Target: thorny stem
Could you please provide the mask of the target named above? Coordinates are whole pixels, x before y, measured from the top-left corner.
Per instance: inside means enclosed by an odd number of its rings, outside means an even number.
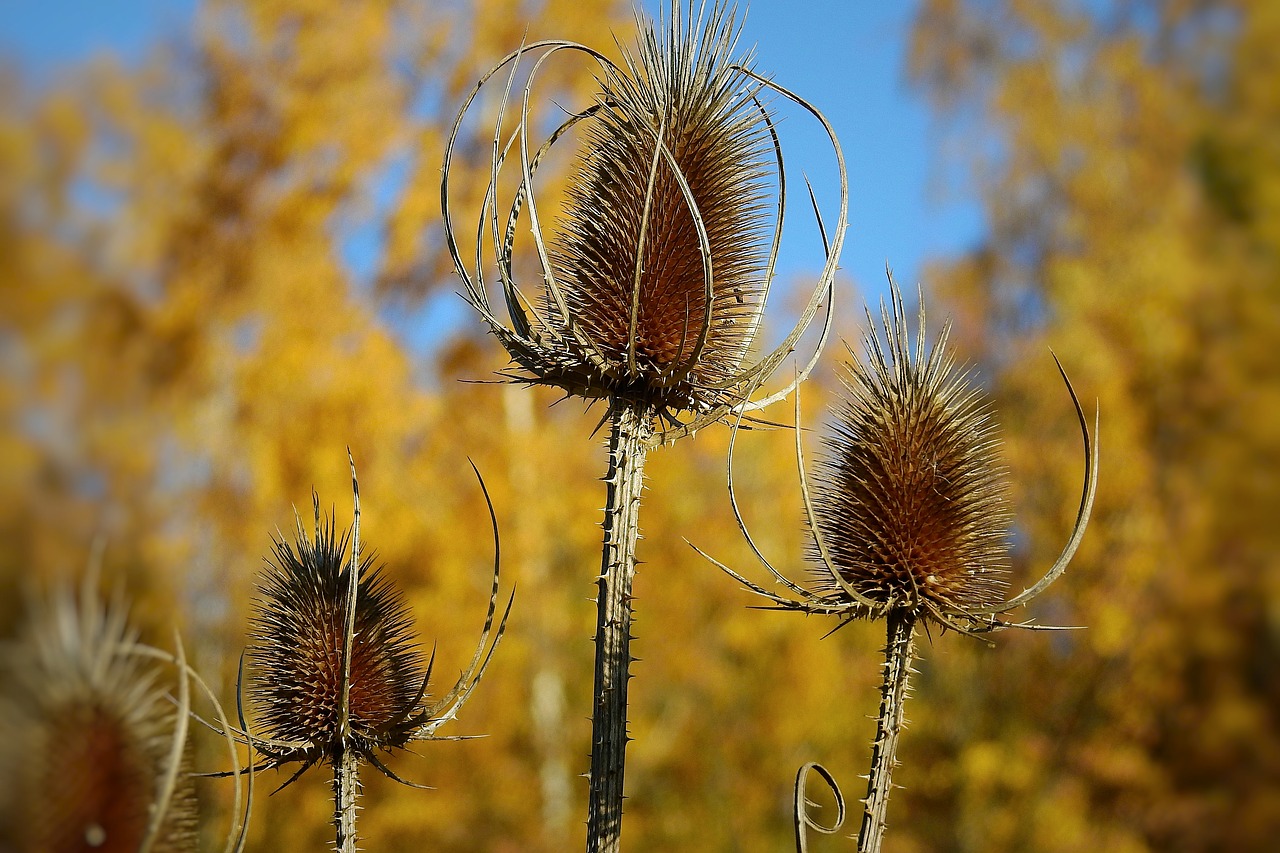
[[[873,745],[872,762],[858,842],[858,853],[879,853],[886,824],[886,812],[892,784],[892,772],[896,762],[897,743],[903,724],[903,712],[914,653],[913,638],[916,616],[905,608],[891,608],[887,615],[887,630],[886,657],[876,738]]]
[[[612,853],[619,849],[622,814],[625,749],[627,741],[627,691],[629,679],[632,586],[636,564],[635,552],[647,443],[653,431],[651,413],[646,407],[616,401],[610,438],[601,576],[598,581],[592,748],[587,843],[589,853]]]
[[[360,756],[358,751],[345,743],[340,743],[334,750],[332,758],[334,777],[333,787],[334,797],[334,822],[336,834],[336,843],[335,850],[339,853],[356,853],[356,829],[357,799],[359,792],[358,772]]]

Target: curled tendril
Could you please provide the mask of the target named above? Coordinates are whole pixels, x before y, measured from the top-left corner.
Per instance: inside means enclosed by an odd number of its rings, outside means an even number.
[[[227,743],[231,770],[223,774],[196,774],[231,776],[234,780],[232,818],[224,846],[225,853],[239,853],[244,849],[253,802],[255,768],[250,751],[248,768],[241,769],[237,749],[238,741],[235,729],[230,725],[222,704],[203,677],[187,663],[180,640],[175,631],[175,654],[146,645],[131,643],[120,646],[120,654],[156,660],[173,665],[179,672],[179,695],[173,698],[179,718],[183,720],[181,742],[176,731],[174,738],[174,754],[179,756],[185,743],[187,718],[193,719],[218,733]],[[190,686],[193,682],[212,707],[217,724],[206,721],[191,708]],[[164,791],[172,791],[167,779]],[[248,743],[252,745],[252,737],[247,735]],[[241,727],[246,726],[241,715]]]
[[[847,814],[845,801],[839,786],[830,772],[823,766],[814,762],[808,762],[801,766],[797,774],[794,788],[793,809],[795,840],[797,853],[807,853],[807,830],[811,829],[822,834],[833,835],[843,827]],[[814,820],[809,813],[809,808],[818,805],[807,797],[808,776],[811,772],[818,774],[834,797],[837,813],[833,823],[826,825]]]

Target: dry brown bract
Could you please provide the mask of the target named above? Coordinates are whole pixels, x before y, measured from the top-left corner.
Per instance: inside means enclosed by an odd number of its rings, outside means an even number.
[[[1074,530],[1058,560],[1035,585],[1005,601],[1010,516],[1005,497],[1006,473],[996,459],[997,442],[991,411],[946,350],[947,328],[933,347],[927,347],[923,305],[913,349],[900,293],[890,278],[892,309],[881,308],[883,341],[869,312],[864,358],[855,354],[843,378],[847,396],[836,412],[834,430],[826,437],[812,496],[806,480],[796,395],[796,454],[816,569],[812,590],[793,582],[772,566],[755,545],[739,512],[733,486],[733,438],[729,449],[729,492],[737,520],[754,553],[793,597],[758,586],[719,561],[711,561],[778,608],[839,616],[839,627],[858,617],[886,619],[886,641],[880,709],[858,839],[858,853],[879,853],[884,835],[888,802],[912,665],[916,625],[937,625],[973,635],[1011,627],[1041,627],[1004,621],[999,616],[1032,600],[1064,571],[1084,534],[1096,490],[1097,448],[1077,397],[1060,365],[1084,438],[1085,472],[1083,492]],[[800,769],[795,788],[796,848],[804,852],[809,828],[827,834],[838,832],[845,815],[843,797],[829,772],[811,762]],[[836,796],[839,815],[832,825],[823,825],[808,815],[805,788],[809,772],[817,772]]]

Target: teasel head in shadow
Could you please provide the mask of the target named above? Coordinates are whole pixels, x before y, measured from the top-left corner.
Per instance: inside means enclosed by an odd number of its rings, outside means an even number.
[[[844,162],[832,128],[816,107],[753,70],[751,55],[735,56],[739,26],[732,8],[720,2],[683,8],[677,0],[667,21],[639,21],[640,41],[615,63],[593,48],[572,42],[545,41],[520,47],[485,75],[463,104],[446,147],[441,188],[446,240],[469,300],[513,359],[512,380],[558,387],[570,395],[641,409],[658,423],[651,442],[670,441],[737,412],[749,413],[785,397],[785,390],[754,401],[746,399],[780,368],[826,300],[826,321],[816,349],[821,349],[830,321],[831,287],[845,231],[847,196]],[[773,350],[754,359],[783,228],[786,193],[783,153],[768,101],[776,96],[795,103],[818,120],[829,136],[839,171],[841,206],[829,244],[823,231],[826,263],[796,324]],[[498,85],[502,70],[509,69],[493,132],[490,181],[475,232],[474,263],[465,259],[451,210],[450,169],[462,122],[481,92]],[[543,142],[529,138],[536,128],[530,117],[538,74],[545,62],[566,51],[583,54],[598,64],[600,89],[593,104],[568,116]],[[568,179],[566,210],[549,226],[540,219],[534,175],[553,147],[576,129],[581,138]],[[515,282],[515,244],[520,215],[526,212],[542,280],[532,289]],[[505,322],[490,301],[484,246],[487,238],[507,317]],[[517,120],[507,120],[517,79],[525,83]],[[507,171],[518,170],[510,199],[499,204]],[[777,200],[770,202],[769,183],[777,182]]]
[[[262,757],[259,769],[300,765],[279,788],[287,787],[315,764],[330,764],[334,773],[335,823],[338,851],[355,850],[359,763],[368,762],[389,778],[415,788],[388,768],[379,754],[405,748],[415,741],[457,738],[436,735],[437,730],[455,717],[480,682],[503,635],[514,597],[513,590],[495,630],[500,576],[500,555],[496,517],[482,478],[479,483],[488,506],[494,539],[494,565],[490,598],[483,628],[472,658],[455,683],[438,699],[427,695],[435,653],[425,659],[417,643],[412,617],[403,595],[361,542],[359,489],[353,462],[354,521],[351,529],[339,534],[332,519],[321,521],[318,499],[313,496],[314,528],[310,536],[299,518],[294,543],[278,537],[263,578],[251,620],[252,639],[246,655],[253,669],[245,691],[257,718],[251,731],[243,718],[234,734]]]
[[[0,652],[0,849],[19,851],[180,851],[197,849],[197,812],[194,788],[187,761],[188,714],[190,707],[188,671],[180,647],[175,656],[139,644],[122,596],[100,600],[92,571],[78,594],[64,586],[29,601],[25,629]],[[164,679],[155,659],[178,663],[180,675],[175,686]],[[177,700],[166,695],[171,686]]]
[[[1012,627],[1046,629],[1031,622],[1006,622],[1003,615],[1032,601],[1064,572],[1082,539],[1093,506],[1097,474],[1097,421],[1092,436],[1082,407],[1062,367],[1058,365],[1079,422],[1084,444],[1084,484],[1074,527],[1059,558],[1037,582],[1012,598],[1006,598],[1011,517],[1007,501],[1007,472],[999,461],[994,412],[968,374],[958,367],[947,348],[948,326],[930,347],[922,304],[913,345],[900,292],[890,277],[890,307],[881,306],[881,330],[867,311],[868,329],[862,354],[852,352],[842,379],[846,395],[834,413],[810,487],[803,459],[797,394],[796,454],[814,567],[808,586],[795,582],[771,565],[755,544],[743,520],[734,490],[731,439],[729,459],[729,492],[735,515],[752,549],[783,591],[758,585],[722,563],[708,558],[775,608],[836,616],[840,627],[857,618],[886,619],[888,635],[880,720],[859,850],[878,850],[911,664],[916,625],[979,635]],[[819,827],[797,810],[797,827]],[[805,769],[796,788],[802,793]]]

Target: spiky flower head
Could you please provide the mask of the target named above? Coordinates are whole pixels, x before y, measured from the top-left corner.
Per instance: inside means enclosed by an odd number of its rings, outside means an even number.
[[[485,622],[472,659],[446,693],[433,703],[426,700],[434,657],[423,660],[404,595],[361,546],[359,489],[353,461],[354,522],[351,528],[339,534],[332,519],[322,521],[316,496],[314,533],[309,536],[299,518],[294,542],[276,537],[251,618],[251,644],[247,653],[254,670],[247,685],[250,702],[257,714],[255,731],[233,730],[238,739],[252,742],[271,769],[296,762],[301,765],[281,787],[287,786],[318,762],[330,763],[338,773],[349,756],[367,761],[389,778],[407,785],[379,759],[377,752],[403,748],[412,741],[434,739],[437,728],[455,718],[483,676],[504,633],[515,591],[493,633],[499,586],[499,544],[496,517],[483,481],[475,471],[488,507],[494,538],[493,579]]]
[[[295,543],[277,537],[263,577],[251,623],[252,643],[247,653],[254,670],[247,689],[266,742],[277,741],[295,744],[296,754],[282,760],[320,761],[343,739],[343,705],[346,700],[349,735],[358,751],[404,746],[420,721],[417,714],[425,686],[424,665],[404,596],[374,562],[372,552],[359,558],[348,684],[344,701],[345,648],[349,607],[351,529],[338,535],[331,519],[317,524],[313,537],[299,523]]]
[[[851,351],[842,379],[846,395],[834,413],[814,475],[813,502],[816,543],[813,555],[824,563],[815,575],[817,591],[837,598],[848,597],[849,588],[880,609],[906,608],[920,615],[969,613],[1003,604],[1009,560],[1010,513],[1007,501],[1007,474],[997,455],[999,443],[991,407],[968,373],[959,368],[948,351],[946,326],[932,345],[928,344],[923,307],[913,346],[900,294],[893,288],[889,310],[882,305],[882,329],[878,331],[871,316],[862,354]]]
[[[556,321],[565,326],[575,321],[601,358],[593,380],[619,395],[645,401],[655,397],[674,409],[697,409],[701,394],[732,379],[741,364],[763,297],[763,217],[766,212],[763,181],[771,153],[756,85],[746,85],[733,61],[733,19],[718,8],[701,34],[677,13],[664,33],[646,26],[637,53],[625,52],[623,67],[607,66],[598,100],[605,105],[588,125],[569,186],[569,204],[550,246],[554,272],[568,313]],[[703,258],[704,240],[713,266],[711,288],[707,287]],[[546,310],[554,317],[559,306],[548,293]],[[578,370],[593,371],[592,362],[580,356]]]
[[[760,327],[781,230],[768,243],[769,181],[778,180],[777,229],[781,228],[785,194],[781,150],[766,99],[766,90],[802,105],[831,132],[821,115],[801,99],[751,71],[751,57],[735,55],[739,27],[732,8],[718,1],[684,9],[676,2],[667,21],[640,21],[640,42],[617,65],[590,48],[567,42],[541,42],[512,53],[484,78],[463,107],[446,152],[442,196],[447,239],[468,297],[521,369],[513,377],[588,398],[606,398],[653,412],[672,428],[660,440],[691,432],[742,404],[789,355],[829,290],[843,236],[846,203],[843,160],[831,134],[841,176],[841,211],[824,270],[797,325],[777,349],[751,364],[748,357]],[[528,140],[527,113],[517,129],[522,176],[502,229],[488,205],[495,204],[500,171],[517,143],[502,146],[502,115],[495,127],[492,180],[479,231],[490,230],[510,326],[500,321],[491,308],[478,257],[473,277],[462,260],[450,220],[448,182],[453,139],[472,101],[490,77],[510,63],[513,77],[523,57],[563,50],[583,51],[601,65],[600,88],[593,106],[570,116],[540,149]],[[581,122],[581,144],[570,170],[566,210],[544,236],[530,182],[539,161],[554,143]],[[516,222],[526,202],[543,276],[542,285],[531,299],[510,279]]]
[[[3,650],[4,675],[0,709],[0,848],[45,853],[88,850],[137,851],[148,841],[154,851],[195,850],[196,808],[191,776],[181,770],[182,743],[175,749],[179,710],[169,701],[154,665],[137,654],[137,634],[128,624],[127,608],[119,597],[105,604],[86,587],[79,598],[68,589],[56,590],[46,600],[33,602],[24,634]]]
[[[846,394],[836,410],[809,488],[799,429],[796,434],[797,458],[815,568],[811,589],[792,581],[770,563],[756,545],[739,510],[733,483],[734,430],[729,453],[729,494],[735,515],[757,558],[794,597],[763,587],[699,550],[702,555],[757,594],[781,609],[837,615],[843,618],[899,616],[909,624],[920,618],[973,635],[1013,627],[1040,627],[1028,622],[1007,622],[998,617],[1033,600],[1064,572],[1084,536],[1096,492],[1098,445],[1066,373],[1057,365],[1075,410],[1084,443],[1084,483],[1075,525],[1059,558],[1036,583],[1006,600],[1011,515],[1007,502],[1007,475],[998,458],[998,440],[992,410],[969,374],[958,367],[947,349],[948,325],[929,346],[923,304],[913,345],[900,293],[890,277],[890,309],[882,306],[880,327],[869,312],[863,354],[851,352],[842,379]]]

